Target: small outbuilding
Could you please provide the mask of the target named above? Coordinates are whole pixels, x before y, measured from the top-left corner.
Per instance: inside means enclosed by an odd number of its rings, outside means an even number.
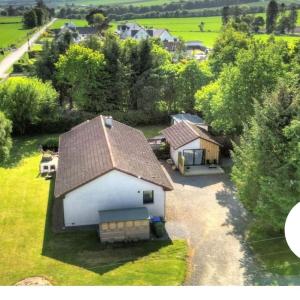
[[[186,121],[181,121],[163,130],[162,133],[166,139],[167,142],[170,146],[170,155],[174,163],[181,173],[187,176],[190,170],[198,170],[192,174],[198,173],[201,174],[213,173],[212,171],[202,167],[203,166],[214,167],[219,164],[219,157],[221,144],[205,129],[200,125],[196,125]],[[224,172],[219,168],[215,168],[214,173]]]
[[[48,155],[43,155],[43,156],[40,163],[40,174],[42,175],[50,173],[56,172],[58,164],[58,156],[56,155],[46,154]]]
[[[142,240],[146,240],[150,238],[150,229],[149,216],[147,208],[143,207],[136,208],[131,208],[125,209],[111,210],[99,211],[99,236],[101,241],[104,242],[133,241]]]

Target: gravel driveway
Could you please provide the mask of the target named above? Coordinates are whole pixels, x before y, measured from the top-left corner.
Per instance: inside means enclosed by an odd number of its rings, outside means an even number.
[[[246,212],[241,205],[234,197],[232,184],[227,175],[217,175],[184,177],[180,175],[178,171],[173,171],[168,165],[164,165],[173,182],[174,187],[174,191],[167,193],[166,210],[166,216],[167,220],[166,227],[168,234],[171,239],[182,238],[187,239],[190,246],[190,257],[189,270],[186,282],[186,285],[244,285],[251,284],[251,278],[254,271],[254,264],[249,250],[243,241],[244,232],[247,222]]]

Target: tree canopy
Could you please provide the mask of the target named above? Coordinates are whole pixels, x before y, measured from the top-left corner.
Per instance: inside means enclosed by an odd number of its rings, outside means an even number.
[[[281,84],[276,92],[266,96],[263,104],[256,102],[255,107],[255,113],[243,135],[239,145],[235,145],[233,154],[234,164],[232,175],[233,180],[237,188],[239,198],[245,206],[254,216],[253,225],[258,229],[268,232],[282,232],[284,227],[285,220],[289,212],[294,205],[299,202],[300,186],[300,154],[299,150],[300,130],[300,106],[298,92],[283,84]]]
[[[0,108],[9,118],[13,123],[13,129],[15,133],[23,134],[28,126],[37,122],[44,116],[52,113],[55,109],[56,105],[57,93],[50,83],[44,83],[35,78],[13,77],[0,84]]]

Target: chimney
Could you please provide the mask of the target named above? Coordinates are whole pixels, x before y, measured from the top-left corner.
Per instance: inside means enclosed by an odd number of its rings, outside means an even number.
[[[105,119],[105,126],[109,128],[111,128],[113,126],[112,121],[113,123],[113,119],[112,116],[107,116]]]

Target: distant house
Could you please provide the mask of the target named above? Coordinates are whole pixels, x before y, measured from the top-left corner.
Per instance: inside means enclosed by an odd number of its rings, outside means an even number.
[[[80,41],[84,40],[90,36],[97,33],[97,31],[95,27],[78,27],[73,23],[65,23],[61,28],[57,29],[53,29],[53,33],[54,32],[56,36],[58,36],[68,31],[70,31],[78,34],[77,39],[76,37],[76,42],[80,42]]]
[[[118,25],[116,33],[120,36],[121,39],[132,38],[138,40],[140,40],[148,38],[157,38],[161,40],[163,42],[167,42],[172,43],[177,42],[177,38],[173,36],[165,29],[152,29],[154,28],[148,29],[143,27],[137,24],[133,23],[124,23],[126,24],[122,24]]]
[[[200,42],[198,41],[190,41],[185,43],[185,47],[187,55],[187,56],[200,61],[204,60],[208,57],[207,56],[209,49]]]
[[[171,126],[163,130],[162,133],[166,139],[167,142],[170,146],[170,154],[173,161],[175,165],[179,168],[207,165],[211,165],[212,164],[217,165],[219,162],[220,147],[220,143],[205,129],[200,126],[184,120],[185,121],[178,122]],[[181,169],[182,173],[185,172]],[[182,166],[179,165],[182,163]]]
[[[172,185],[150,147],[142,132],[112,119],[111,117],[99,116],[75,127],[60,136],[59,143],[59,159],[54,192],[57,201],[63,201],[64,226],[76,226],[100,224],[105,222],[101,217],[106,218],[110,217],[113,222],[119,222],[115,217],[120,216],[120,222],[129,219],[128,214],[131,216],[135,215],[130,209],[145,207],[149,215],[165,217],[165,197],[166,191],[172,190]],[[136,218],[142,218],[137,213]],[[125,211],[122,217],[122,210]],[[141,212],[136,210],[133,212]]]
[[[200,50],[206,52],[208,48],[205,46],[199,41],[189,41],[185,43],[185,46],[187,51]]]

